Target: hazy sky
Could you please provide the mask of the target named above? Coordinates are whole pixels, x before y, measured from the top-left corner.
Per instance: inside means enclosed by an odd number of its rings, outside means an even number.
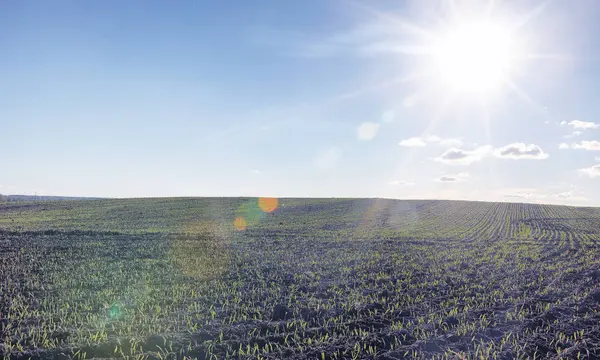
[[[600,64],[599,60],[600,4],[596,1],[494,1],[492,6],[474,6],[484,2],[446,1],[177,1],[14,1],[0,3],[0,193],[124,197],[155,196],[330,196],[466,199],[600,205]],[[501,82],[489,76],[501,66]]]

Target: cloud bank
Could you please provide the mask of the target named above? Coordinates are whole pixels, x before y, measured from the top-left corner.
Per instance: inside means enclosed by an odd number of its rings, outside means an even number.
[[[593,141],[588,141],[584,140],[579,142],[569,144],[565,143],[563,143],[559,144],[559,149],[581,149],[589,151],[600,151],[600,141],[592,140]]]
[[[400,141],[399,145],[406,147],[425,147],[428,143],[435,144],[446,147],[458,147],[462,146],[462,142],[460,139],[450,138],[442,138],[438,136],[434,135],[427,135],[420,137],[413,137]]]
[[[494,149],[491,145],[485,145],[473,150],[460,149],[455,147],[447,150],[440,157],[433,159],[446,164],[467,165],[479,161],[490,155],[500,158],[517,160],[528,159],[541,160],[546,159],[550,156],[542,150],[540,146],[533,144],[517,143],[513,143],[502,147]]]
[[[390,182],[390,185],[399,186],[411,186],[415,184],[416,183],[408,181],[402,180],[394,180]]]
[[[574,120],[569,122],[563,121],[559,124],[563,125],[567,125],[572,127],[575,129],[581,129],[585,130],[590,129],[595,129],[600,128],[600,125],[593,122],[587,122],[578,120]]]
[[[435,180],[439,182],[450,183],[464,181],[470,176],[469,173],[468,173],[462,172],[464,173],[460,173],[451,175],[445,175],[439,178]]]
[[[411,137],[413,138],[406,139],[399,142],[399,145],[405,147],[425,147],[426,143],[419,137]]]
[[[439,157],[434,159],[437,161],[448,164],[457,165],[468,165],[474,162],[482,160],[493,148],[489,145],[485,145],[474,150],[464,150],[456,148],[452,148],[447,150]]]
[[[541,160],[546,159],[550,156],[545,153],[538,145],[532,144],[517,143],[513,143],[500,148],[499,148],[494,151],[495,156],[501,158],[513,159],[517,160],[522,159],[530,159]]]
[[[600,151],[600,141],[593,140],[591,141],[582,141],[578,143],[575,143],[571,144],[571,148],[574,149],[582,149],[590,151]]]
[[[600,177],[600,164],[596,165],[595,165],[588,168],[579,169],[580,174],[593,178]]]

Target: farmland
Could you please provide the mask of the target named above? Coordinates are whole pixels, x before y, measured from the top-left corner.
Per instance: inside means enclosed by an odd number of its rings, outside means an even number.
[[[7,359],[81,359],[104,358],[147,359],[376,359],[428,358],[451,359],[600,358],[600,209],[530,204],[422,200],[344,199],[167,198],[157,199],[63,201],[0,203],[0,355]]]

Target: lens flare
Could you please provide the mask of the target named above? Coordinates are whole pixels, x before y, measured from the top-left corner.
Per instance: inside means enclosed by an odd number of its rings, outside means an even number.
[[[239,217],[244,221],[239,223],[243,224],[243,229],[251,228],[259,224],[262,219],[265,215],[265,213],[259,206],[259,204],[256,198],[253,198],[246,201],[239,206],[236,212],[236,222]]]
[[[121,317],[121,304],[117,303],[114,303],[108,310],[108,315],[110,319],[117,319]]]
[[[216,234],[205,233],[207,234],[184,235],[180,235],[176,240],[173,248],[172,255],[174,261],[182,272],[187,276],[202,280],[212,279],[217,277],[227,270],[230,262],[229,244],[227,240],[220,237]]]
[[[171,240],[170,259],[176,269],[184,275],[202,281],[217,278],[227,270],[231,260],[230,245],[230,240],[236,229],[232,224],[234,219],[227,219],[223,214],[224,208],[216,206],[209,206],[207,212],[206,208],[199,210],[199,215],[205,217],[204,219],[194,219],[182,225],[178,232],[172,234]]]
[[[274,212],[279,207],[279,202],[277,198],[262,197],[260,198],[253,198],[245,200],[236,210],[236,217],[233,223],[234,226],[239,232],[256,226],[265,218],[266,214]]]
[[[421,220],[418,211],[417,204],[409,201],[390,201],[383,199],[366,200],[365,208],[358,207],[354,210],[360,212],[360,221],[354,231],[354,236],[360,238],[367,238],[379,235],[379,228],[388,226],[394,229],[394,233],[400,233],[406,236],[410,236],[410,234],[414,234],[415,229]]]
[[[247,222],[246,221],[243,217],[239,216],[234,220],[234,225],[237,230],[240,231],[246,230],[247,226]]]
[[[278,200],[279,199],[275,198],[262,197],[258,199],[258,204],[260,208],[263,212],[270,213],[277,209],[278,205]]]

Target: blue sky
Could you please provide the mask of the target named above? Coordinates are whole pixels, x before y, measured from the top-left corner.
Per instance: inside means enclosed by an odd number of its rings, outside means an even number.
[[[600,4],[594,1],[495,1],[492,8],[481,8],[482,2],[450,1],[255,1],[215,2],[113,1],[90,2],[60,1],[9,1],[0,5],[0,162],[0,193],[122,197],[159,196],[332,196],[459,199],[540,202],[600,206],[600,114],[598,69]],[[456,78],[451,86],[438,80],[456,71],[445,62],[442,73],[437,72],[440,59],[430,54],[430,39],[444,39],[460,25],[484,19],[511,31],[511,60],[505,81],[484,90],[462,91]]]

